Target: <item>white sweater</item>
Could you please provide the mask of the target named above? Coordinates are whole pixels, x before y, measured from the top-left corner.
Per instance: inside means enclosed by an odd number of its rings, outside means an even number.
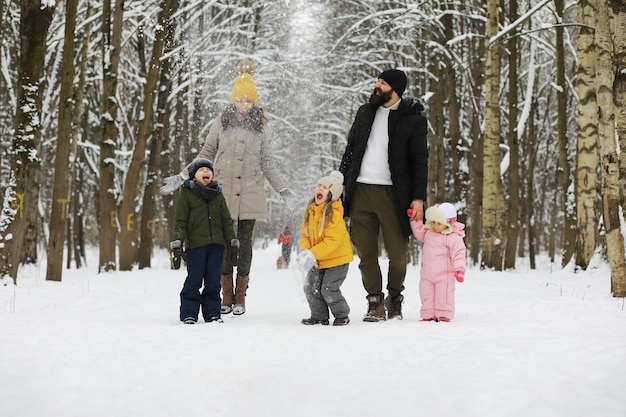
[[[388,145],[389,141],[388,126],[388,122],[390,111],[399,108],[400,100],[388,108],[382,106],[378,107],[372,126],[365,153],[363,157],[357,182],[361,183],[379,185],[392,185],[391,173],[389,168],[388,155]]]

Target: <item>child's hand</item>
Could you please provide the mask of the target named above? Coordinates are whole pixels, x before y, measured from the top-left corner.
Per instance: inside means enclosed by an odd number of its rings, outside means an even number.
[[[301,251],[297,257],[296,261],[298,266],[305,274],[309,272],[315,265],[316,259],[311,250],[307,249]]]
[[[464,272],[461,270],[456,270],[458,271],[454,271],[454,276],[457,282],[461,283],[464,282]]]
[[[170,242],[171,256],[171,261],[172,269],[179,269],[181,265],[181,261],[186,258],[183,249],[182,242],[179,240],[175,240]]]

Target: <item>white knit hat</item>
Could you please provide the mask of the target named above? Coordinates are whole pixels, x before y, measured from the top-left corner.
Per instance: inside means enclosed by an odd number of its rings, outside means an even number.
[[[317,184],[323,186],[329,190],[331,194],[332,201],[336,201],[341,195],[343,191],[343,182],[344,178],[340,171],[332,171],[329,175],[322,178],[318,180]]]
[[[441,234],[448,234],[452,232],[452,223],[457,219],[457,213],[455,207],[450,203],[442,203],[428,208],[425,213],[426,221],[425,227],[431,230],[432,226],[432,222],[436,222],[442,224],[446,224],[447,228],[442,231]]]

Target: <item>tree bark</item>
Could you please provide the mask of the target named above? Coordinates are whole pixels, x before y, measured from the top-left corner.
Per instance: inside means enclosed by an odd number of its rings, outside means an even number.
[[[615,107],[613,95],[613,84],[615,80],[615,73],[613,67],[613,60],[614,52],[610,27],[610,11],[606,2],[600,1],[597,4],[596,44],[597,50],[596,70],[597,94],[599,113],[598,134],[600,150],[601,172],[601,188],[603,208],[603,216],[606,233],[607,251],[611,273],[611,290],[616,297],[616,291],[622,292],[623,288],[615,288],[624,281],[626,273],[624,251],[624,239],[620,229],[621,220],[620,211],[619,158],[616,145],[615,116]]]
[[[486,107],[484,140],[482,220],[482,258],[481,267],[497,270],[502,270],[503,262],[503,250],[506,244],[506,237],[504,233],[505,216],[503,189],[500,173],[500,121],[499,90],[500,78],[499,45],[495,44],[488,47],[486,65]],[[499,10],[497,0],[488,0],[488,10],[486,43],[496,35],[498,30]]]
[[[537,110],[537,103],[535,98],[533,98],[529,115],[528,126],[528,147],[529,151],[527,179],[527,190],[525,202],[526,205],[528,238],[528,253],[530,269],[536,269],[536,229],[534,196],[534,177],[536,162],[537,148],[536,144],[535,119],[535,114]]]
[[[509,90],[508,94],[509,108],[508,122],[509,128],[508,135],[509,157],[510,162],[508,170],[508,205],[507,240],[504,257],[504,269],[514,269],[517,253],[517,247],[520,224],[519,214],[520,212],[520,186],[519,163],[519,132],[517,131],[518,119],[518,94],[517,90],[518,80],[518,72],[517,68],[518,52],[517,37],[513,32],[508,42],[509,84]],[[517,4],[517,0],[509,0],[509,21],[512,22],[516,21],[518,16]]]
[[[66,0],[65,17],[65,28],[63,52],[61,86],[59,107],[57,144],[55,159],[55,169],[50,226],[50,235],[47,256],[47,267],[46,280],[62,281],[63,257],[69,205],[69,198],[71,191],[71,179],[69,166],[71,149],[70,144],[72,113],[73,104],[71,98],[73,94],[74,74],[74,33],[76,24],[77,6],[78,0]]]
[[[117,197],[118,193],[115,183],[115,152],[118,142],[117,119],[118,107],[117,90],[121,45],[124,4],[124,0],[115,0],[115,11],[111,10],[111,0],[103,0],[102,34],[103,40],[103,88],[100,125],[101,132],[99,169],[100,173],[99,203],[100,207],[100,233],[99,272],[115,270],[117,262],[116,257],[116,242],[118,226]],[[113,18],[113,22],[111,26],[111,18]]]
[[[448,55],[444,55],[444,59],[446,63],[444,72],[446,96],[448,104],[448,134],[450,141],[451,176],[453,180],[452,189],[446,189],[444,195],[453,203],[457,203],[464,200],[467,193],[467,171],[461,168],[461,162],[466,154],[463,149],[461,130],[461,105],[457,96],[457,75],[455,64]],[[442,5],[445,9],[451,11],[442,16],[442,22],[444,30],[444,40],[441,44],[446,44],[455,37],[453,14],[454,16],[453,4]],[[467,223],[466,216],[467,211],[464,206],[458,213],[459,222]]]
[[[88,23],[84,25],[82,36],[82,43],[78,58],[79,66],[78,82],[75,91],[74,103],[75,105],[72,120],[73,128],[71,132],[71,153],[74,157],[70,167],[70,175],[72,179],[70,205],[71,215],[68,220],[67,243],[67,268],[70,269],[72,258],[77,269],[81,268],[85,259],[85,243],[83,230],[84,212],[83,201],[89,201],[88,192],[85,188],[84,180],[81,175],[81,161],[84,161],[83,154],[79,153],[78,144],[82,132],[87,131],[82,127],[85,117],[85,91],[87,87],[86,81],[89,69],[89,48],[93,27],[91,19],[94,13],[94,8],[91,3],[86,4],[85,18]],[[87,134],[81,136],[87,138]]]
[[[562,26],[556,26],[556,43],[555,47],[556,59],[557,108],[557,126],[558,148],[559,157],[556,175],[560,189],[558,193],[561,197],[560,201],[555,210],[559,207],[563,208],[564,218],[562,266],[565,266],[571,259],[574,253],[576,240],[576,221],[575,217],[576,211],[575,205],[576,201],[575,197],[573,193],[571,174],[568,158],[567,121],[567,98],[565,78],[565,66],[563,32],[564,30]],[[554,3],[558,19],[558,23],[562,23],[564,2],[563,0],[555,0]]]
[[[482,228],[483,170],[483,156],[484,152],[482,126],[482,111],[479,107],[480,99],[484,94],[483,89],[486,85],[485,78],[485,67],[484,60],[479,59],[471,69],[472,78],[474,82],[471,92],[476,99],[471,101],[475,104],[468,109],[470,124],[470,138],[472,138],[471,148],[468,158],[470,182],[468,193],[468,248],[470,257],[474,264],[478,264],[480,259]],[[487,43],[483,41],[475,42],[476,49],[469,52],[473,56],[485,56],[487,51]],[[483,24],[478,22],[475,26],[470,26],[478,33],[484,33],[486,28],[477,26]]]
[[[150,136],[153,123],[155,92],[161,65],[160,61],[163,54],[166,33],[166,29],[171,11],[171,4],[173,0],[162,0],[152,55],[147,75],[143,108],[144,117],[141,121],[134,148],[131,162],[127,172],[120,212],[121,227],[120,232],[120,270],[131,270],[133,264],[137,261],[138,247],[138,228],[135,226],[138,222],[136,209],[138,205],[138,183],[144,163],[148,137]]]
[[[619,144],[619,173],[621,214],[618,210],[619,221],[623,224],[626,207],[626,157],[625,153],[626,147],[626,5],[624,1],[613,1],[612,5],[615,18],[614,48],[615,77],[613,86],[614,90],[615,112],[617,119],[616,127]],[[615,254],[615,266],[611,260],[612,265],[611,286],[614,297],[626,297],[626,267],[624,257],[623,234],[618,224],[612,240],[617,240],[616,244],[622,243],[618,248],[610,248]]]
[[[595,14],[593,1],[580,0],[578,6],[578,36],[577,40],[578,68],[577,84],[578,88],[578,129],[577,152],[576,187],[577,231],[575,261],[577,267],[586,270],[597,246],[596,237],[598,226],[598,200],[597,196],[598,180],[597,172],[599,163],[598,148],[598,107],[595,87],[595,47],[594,38]]]
[[[170,57],[162,61],[158,95],[156,123],[150,148],[146,181],[146,185],[143,197],[140,230],[140,241],[138,259],[140,269],[150,267],[155,233],[156,198],[158,194],[159,167],[161,160],[161,153],[165,139],[170,133],[169,125],[170,113],[169,97],[172,87],[171,73],[172,69],[172,58]],[[166,29],[164,50],[166,55],[174,49],[175,21],[168,18],[164,24]],[[171,0],[169,15],[176,13],[179,4],[178,0]]]
[[[40,80],[42,76],[46,47],[46,37],[56,7],[33,0],[23,0],[20,4],[20,59],[18,71],[18,90],[15,133],[13,140],[11,154],[11,170],[8,186],[5,192],[0,225],[0,277],[10,276],[16,284],[22,248],[28,224],[25,216],[26,212],[37,212],[39,187],[37,179],[40,163],[39,150],[40,146],[41,108]]]

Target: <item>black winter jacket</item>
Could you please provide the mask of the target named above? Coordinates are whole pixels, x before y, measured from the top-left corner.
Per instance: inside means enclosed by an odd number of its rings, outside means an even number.
[[[411,201],[417,199],[426,201],[427,192],[428,168],[427,119],[420,113],[425,109],[420,102],[414,99],[402,99],[397,110],[391,110],[389,117],[389,138],[388,159],[392,180],[395,200],[396,212],[403,233],[407,238],[411,233],[408,217],[405,211],[410,207]],[[345,193],[344,204],[345,216],[350,217],[350,207],[361,165],[376,112],[377,107],[368,103],[360,107],[358,111],[348,136],[348,141],[339,170],[344,176]]]

